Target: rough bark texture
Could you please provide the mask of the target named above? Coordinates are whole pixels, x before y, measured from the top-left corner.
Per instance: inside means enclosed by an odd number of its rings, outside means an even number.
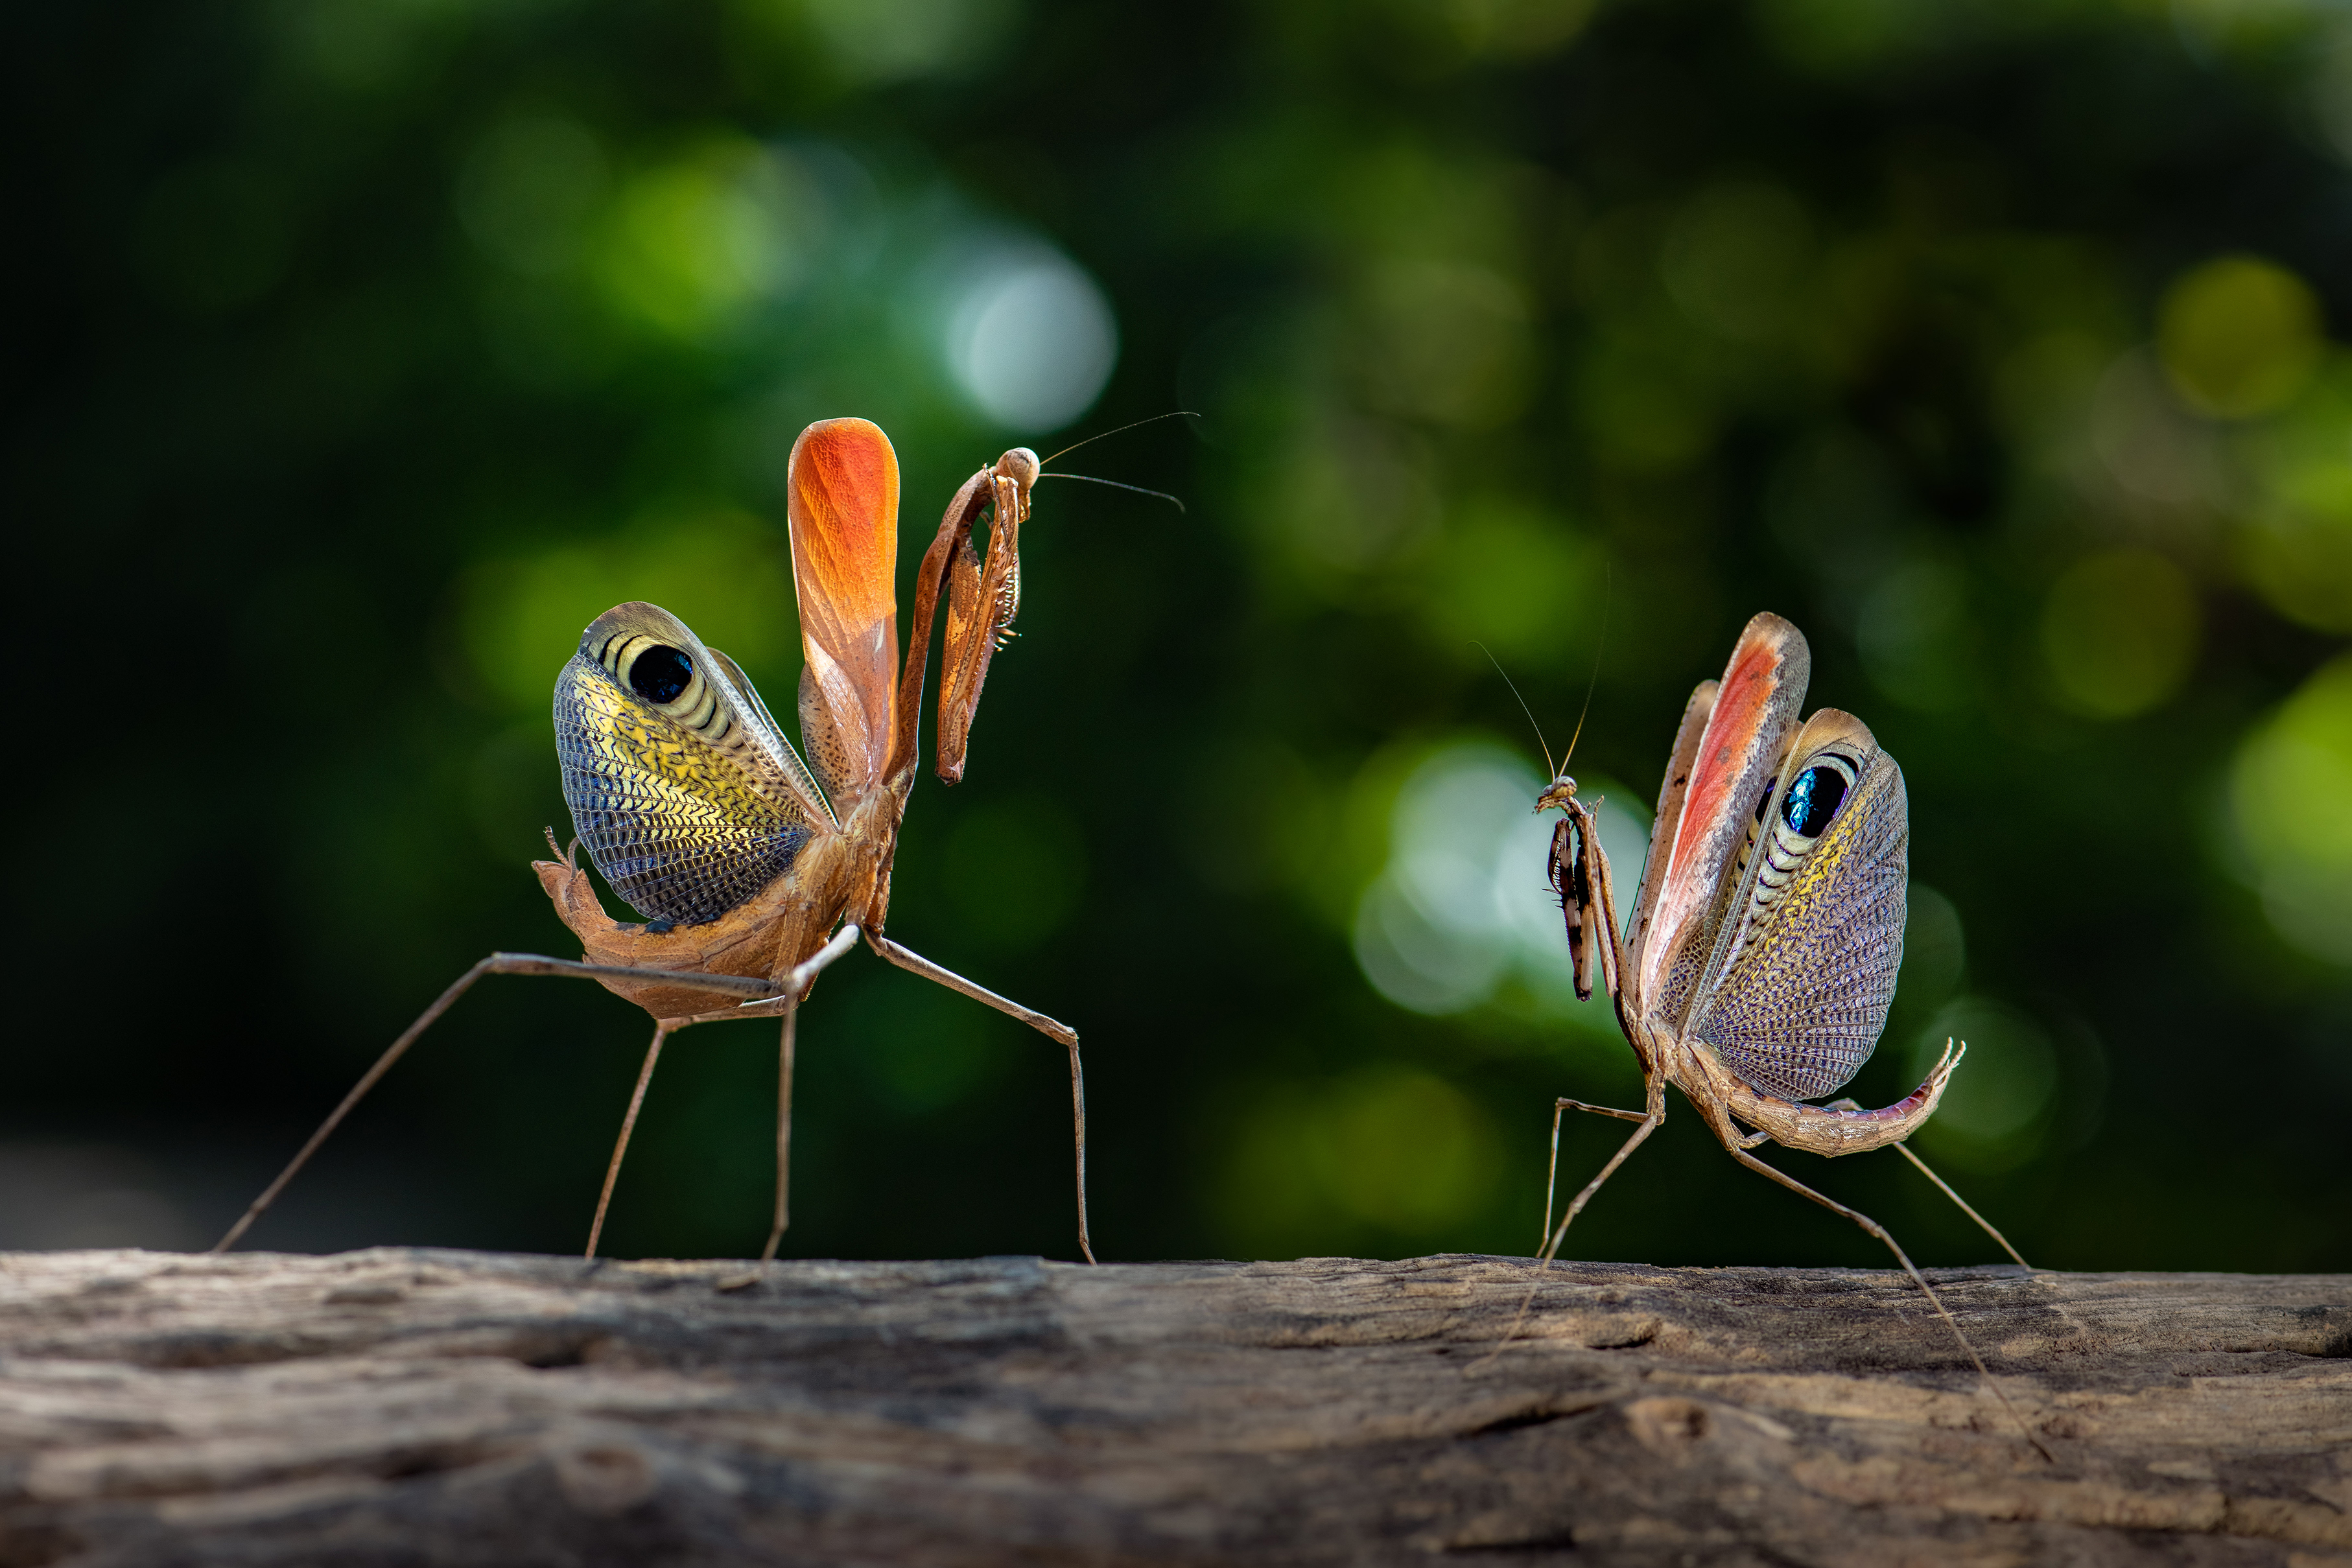
[[[1773,1270],[1675,1270],[1479,1258],[1076,1267],[1024,1258],[919,1263],[619,1263],[387,1249],[328,1258],[98,1252],[0,1257],[0,1563],[96,1564],[1218,1563],[1423,1563],[1440,1557],[1626,1563],[2352,1563],[2352,1279],[1945,1273],[1936,1279],[2054,1463],[2030,1448],[1899,1274]],[[1516,1338],[1501,1343],[1532,1283],[1537,1297]]]

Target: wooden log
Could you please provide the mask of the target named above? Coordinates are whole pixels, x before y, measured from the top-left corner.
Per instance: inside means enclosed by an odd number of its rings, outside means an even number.
[[[1423,1563],[1439,1557],[1619,1563],[2352,1563],[2352,1278],[1939,1272],[1934,1280],[2052,1458],[2028,1445],[1903,1276],[1888,1272],[1531,1264],[1496,1257],[1076,1267],[1026,1258],[896,1263],[614,1262],[389,1248],[331,1257],[87,1252],[0,1257],[0,1564],[147,1564]]]

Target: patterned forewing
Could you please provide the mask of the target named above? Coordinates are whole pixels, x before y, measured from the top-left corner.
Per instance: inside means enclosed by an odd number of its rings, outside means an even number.
[[[1737,1075],[1759,1091],[1792,1100],[1818,1099],[1846,1083],[1868,1058],[1885,1027],[1901,962],[1907,885],[1907,808],[1900,769],[1890,757],[1878,753],[1848,802],[1755,925],[1742,935],[1692,1019],[1688,1033],[1712,1047]]]
[[[829,801],[809,768],[786,739],[751,680],[730,657],[717,649],[706,649],[713,662],[732,684],[732,693],[749,711],[742,727],[747,743],[757,747],[766,758],[764,763],[754,767],[754,772],[764,773],[768,765],[784,772],[789,788],[800,797],[801,810],[821,809],[811,813],[836,826]]]
[[[746,901],[786,872],[812,831],[808,813],[759,738],[744,736],[733,745],[715,745],[677,719],[635,698],[594,661],[576,654],[558,679],[553,715],[564,792],[576,828],[594,863],[622,897],[647,917],[686,925],[713,920]]]

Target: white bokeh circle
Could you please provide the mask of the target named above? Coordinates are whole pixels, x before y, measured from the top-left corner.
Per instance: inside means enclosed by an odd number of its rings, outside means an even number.
[[[1117,361],[1118,344],[1116,320],[1102,290],[1084,270],[1057,252],[1035,251],[1006,255],[975,272],[957,295],[947,329],[947,358],[958,384],[982,413],[1007,428],[1047,432],[1066,425],[1087,411],[1100,394]]]

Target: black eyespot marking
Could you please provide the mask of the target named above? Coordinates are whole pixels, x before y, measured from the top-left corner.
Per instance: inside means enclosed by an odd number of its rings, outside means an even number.
[[[1785,797],[1782,817],[1791,830],[1807,838],[1817,837],[1828,826],[1848,789],[1848,779],[1840,770],[1817,765],[1801,774]]]
[[[634,692],[649,702],[664,705],[676,699],[688,685],[694,673],[689,660],[679,649],[665,644],[656,644],[639,653],[631,665],[628,679]]]
[[[1764,821],[1771,798],[1773,790],[1778,781],[1777,777],[1766,784],[1755,810],[1755,821],[1759,824]]]

